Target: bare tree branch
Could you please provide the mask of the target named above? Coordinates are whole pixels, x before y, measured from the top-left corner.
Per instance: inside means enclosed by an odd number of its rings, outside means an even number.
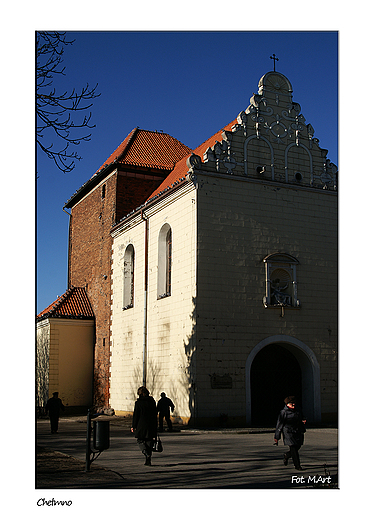
[[[92,107],[92,100],[100,95],[96,93],[97,85],[91,89],[88,84],[78,92],[74,87],[71,93],[66,91],[59,95],[52,86],[55,75],[65,75],[65,67],[62,66],[63,56],[65,46],[72,45],[75,40],[67,41],[65,32],[36,32],[36,142],[39,147],[49,158],[53,160],[58,169],[65,173],[72,171],[76,161],[82,158],[75,152],[67,151],[71,145],[78,146],[81,142],[90,140],[92,134],[86,132],[77,134],[78,129],[91,129],[96,126],[90,124],[91,112],[83,115],[81,122],[73,120],[75,113],[87,111]],[[49,140],[48,144],[44,143]]]

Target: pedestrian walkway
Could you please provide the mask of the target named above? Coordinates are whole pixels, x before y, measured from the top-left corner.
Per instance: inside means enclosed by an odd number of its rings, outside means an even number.
[[[110,418],[110,446],[92,463],[89,471],[85,472],[86,417],[60,418],[59,433],[51,435],[48,420],[37,420],[37,466],[36,489],[83,489],[87,488],[110,489],[263,489],[323,488],[333,489],[338,487],[337,428],[317,428],[306,431],[305,444],[300,451],[302,471],[296,471],[293,466],[284,466],[282,460],[286,448],[281,445],[273,447],[273,430],[265,429],[252,430],[248,428],[225,430],[210,430],[182,428],[161,434],[164,451],[153,455],[151,467],[144,466],[144,461],[129,427],[129,421],[123,418]]]

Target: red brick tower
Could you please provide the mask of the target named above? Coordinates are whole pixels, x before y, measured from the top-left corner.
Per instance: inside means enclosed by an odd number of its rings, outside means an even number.
[[[107,407],[109,402],[110,333],[111,287],[111,257],[112,239],[109,233],[113,224],[145,202],[171,171],[177,161],[192,151],[180,142],[167,134],[143,130],[135,128],[112,154],[101,168],[69,199],[64,208],[71,209],[69,233],[68,276],[68,287],[85,287],[95,315],[94,380],[94,406],[99,407]]]

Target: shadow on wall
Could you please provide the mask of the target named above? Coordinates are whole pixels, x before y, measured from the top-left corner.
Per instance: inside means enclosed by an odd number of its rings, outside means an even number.
[[[191,426],[195,426],[197,421],[197,412],[196,391],[197,391],[195,378],[196,370],[196,324],[197,320],[196,303],[196,297],[192,298],[193,309],[190,317],[192,325],[192,331],[187,342],[184,340],[185,356],[185,367],[183,367],[180,378],[180,387],[183,388],[189,397],[189,407],[190,417],[188,423]]]
[[[190,318],[192,325],[191,334],[184,343],[184,347],[185,355],[182,354],[178,364],[180,371],[180,375],[177,381],[172,381],[168,382],[169,389],[168,396],[172,398],[175,408],[173,416],[176,422],[182,422],[181,417],[186,416],[186,412],[179,411],[179,403],[185,401],[185,396],[188,395],[189,418],[188,425],[194,425],[196,417],[196,386],[195,379],[196,347],[196,298],[192,297],[193,309]],[[147,387],[150,393],[155,398],[160,391],[164,389],[165,382],[162,378],[160,365],[152,359],[147,359]],[[138,398],[137,393],[138,388],[143,384],[143,370],[142,365],[138,365],[133,371],[132,380],[132,385],[134,397],[134,401]]]

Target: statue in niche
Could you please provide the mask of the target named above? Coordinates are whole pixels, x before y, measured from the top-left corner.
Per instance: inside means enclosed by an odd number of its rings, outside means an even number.
[[[291,306],[291,297],[285,292],[290,284],[286,281],[282,286],[279,278],[275,278],[277,279],[271,281],[271,305],[282,305]]]

